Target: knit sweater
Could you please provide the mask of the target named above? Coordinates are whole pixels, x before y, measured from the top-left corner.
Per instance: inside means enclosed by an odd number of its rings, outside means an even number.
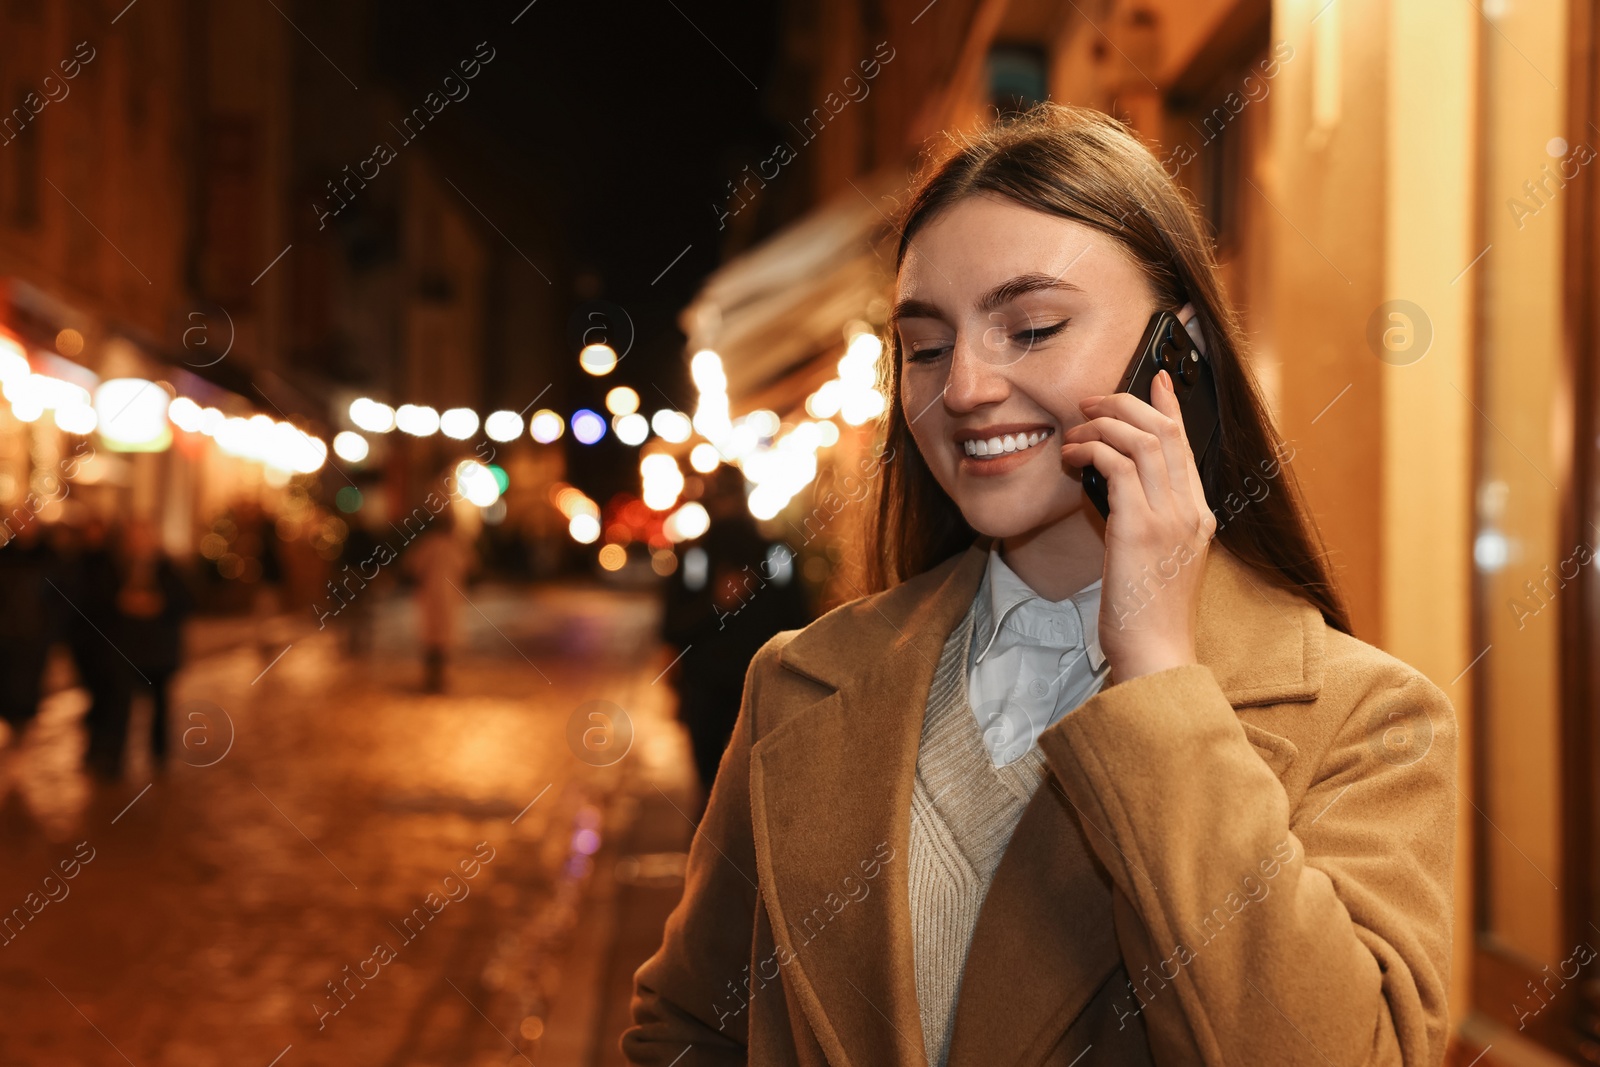
[[[947,1058],[952,1024],[966,958],[983,899],[1023,811],[1047,772],[1043,755],[1037,746],[1012,764],[995,768],[968,700],[968,664],[975,612],[970,608],[946,642],[936,667],[927,703],[914,781],[908,863],[916,988],[929,1067],[943,1067]]]

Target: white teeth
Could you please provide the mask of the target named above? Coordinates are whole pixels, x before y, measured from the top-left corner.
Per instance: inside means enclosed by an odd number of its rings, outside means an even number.
[[[1037,444],[1049,435],[1049,431],[1035,431],[1029,434],[1011,434],[984,439],[970,439],[963,442],[963,449],[967,456],[990,456],[1024,450]]]

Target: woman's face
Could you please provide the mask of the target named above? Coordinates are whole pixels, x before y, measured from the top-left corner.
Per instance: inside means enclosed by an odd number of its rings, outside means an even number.
[[[1114,393],[1157,304],[1145,276],[1117,240],[1088,226],[990,195],[975,195],[948,207],[917,231],[896,281],[895,322],[901,349],[901,402],[918,448],[936,479],[978,534],[1014,538],[1061,521],[1085,507],[1080,470],[1065,464],[1060,453],[1063,433],[1086,419],[1078,407],[1082,397]]]

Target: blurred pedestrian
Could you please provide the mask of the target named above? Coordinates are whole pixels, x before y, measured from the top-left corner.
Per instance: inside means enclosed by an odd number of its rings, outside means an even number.
[[[472,550],[458,537],[451,507],[447,506],[433,518],[429,526],[405,551],[405,567],[417,580],[416,600],[419,618],[419,629],[424,652],[424,689],[431,693],[443,692],[447,659],[459,639],[459,618],[467,575],[472,567]]]
[[[276,517],[253,500],[245,499],[230,508],[236,533],[231,549],[245,561],[254,561],[260,566],[255,579],[246,578],[258,652],[264,663],[276,659],[288,639],[283,618],[285,595],[285,578]]]
[[[353,593],[350,600],[342,604],[337,613],[343,625],[342,637],[345,654],[352,657],[365,654],[372,648],[376,602],[385,595],[382,586],[387,586],[387,577],[381,565],[387,553],[380,554],[381,541],[358,516],[350,526],[341,547],[335,584],[344,585],[352,575],[356,581],[344,587]]]
[[[18,736],[37,713],[47,653],[60,622],[61,595],[50,587],[57,575],[57,559],[43,538],[37,518],[28,514],[14,530],[10,524],[0,527],[0,535],[8,538],[0,546],[0,716]]]
[[[88,750],[90,762],[112,742],[113,726],[109,719],[121,705],[120,691],[126,687],[127,664],[113,645],[111,635],[119,629],[116,607],[118,576],[110,529],[100,518],[91,516],[82,525],[73,555],[66,569],[68,580],[63,586],[72,603],[66,618],[66,637],[80,681],[89,696],[89,704],[84,721],[88,736]]]
[[[805,626],[811,616],[787,545],[768,543],[749,512],[742,471],[722,465],[713,477],[704,505],[712,519],[706,534],[682,548],[682,563],[666,583],[661,637],[680,658],[670,676],[678,697],[678,717],[688,731],[697,777],[708,796],[739,712],[746,670],[758,649],[778,631]]]
[[[116,549],[116,645],[124,661],[123,681],[106,716],[106,743],[91,766],[108,778],[119,775],[133,697],[144,690],[151,696],[150,755],[157,770],[165,765],[168,748],[169,693],[172,678],[181,664],[183,622],[193,609],[193,599],[183,578],[161,547],[156,530],[148,521],[136,520],[125,526]]]

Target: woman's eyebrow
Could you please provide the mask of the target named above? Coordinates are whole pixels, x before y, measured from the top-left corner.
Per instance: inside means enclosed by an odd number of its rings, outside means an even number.
[[[1073,283],[1041,273],[1028,273],[1011,278],[983,294],[978,303],[979,310],[991,311],[1023,295],[1042,291],[1083,292],[1082,288]],[[946,315],[935,305],[923,300],[910,298],[899,301],[894,307],[891,321],[896,322],[905,318],[919,318],[946,321]]]
[[[891,322],[896,322],[905,318],[919,318],[946,321],[946,317],[937,306],[929,302],[913,298],[909,298],[897,302],[893,309]]]
[[[1082,288],[1057,276],[1051,276],[1040,273],[1030,273],[1013,277],[990,290],[981,297],[978,303],[979,310],[992,311],[1021,296],[1039,291],[1055,291],[1082,292]]]

